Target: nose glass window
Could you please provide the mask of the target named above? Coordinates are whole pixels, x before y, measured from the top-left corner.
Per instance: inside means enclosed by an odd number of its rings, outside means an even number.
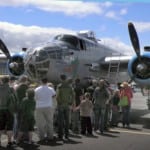
[[[48,58],[48,55],[46,51],[40,50],[42,51],[39,51],[36,55],[36,61],[42,61]]]

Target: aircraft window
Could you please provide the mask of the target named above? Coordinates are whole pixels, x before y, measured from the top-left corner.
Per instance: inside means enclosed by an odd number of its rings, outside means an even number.
[[[78,40],[75,36],[69,35],[59,35],[54,38],[57,40],[58,40],[66,42],[74,46],[75,47],[79,46],[78,45]]]
[[[58,51],[54,50],[56,51],[48,51],[48,54],[50,58],[55,59],[62,59],[62,51],[58,50],[60,51],[56,50]]]
[[[82,50],[86,50],[85,42],[83,40],[79,40],[80,44],[80,49]]]
[[[36,61],[41,61],[47,59],[48,57],[47,53],[44,51],[43,50],[39,51],[36,55]]]
[[[54,46],[45,47],[44,50],[48,52],[48,53],[51,52],[61,49],[57,46],[52,45]]]
[[[93,50],[94,48],[94,47],[93,43],[87,42],[85,44],[87,48],[87,50]]]
[[[56,52],[54,51],[49,51],[48,54],[50,58],[56,59]]]
[[[57,60],[58,59],[62,59],[62,51],[56,51]]]
[[[60,40],[62,36],[63,35],[58,35],[53,38],[56,40]]]
[[[60,47],[52,45],[54,46],[50,47],[52,46],[46,47],[44,49],[50,58],[55,59],[62,59],[62,50],[61,52]]]

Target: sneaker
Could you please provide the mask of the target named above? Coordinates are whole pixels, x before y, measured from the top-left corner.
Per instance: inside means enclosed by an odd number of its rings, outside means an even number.
[[[38,141],[38,144],[45,144],[47,142],[45,138],[41,139]]]
[[[53,137],[54,138],[47,138],[46,141],[49,142],[53,142],[57,139]]]
[[[14,140],[13,139],[12,144],[16,145],[18,143],[16,142],[18,141]]]
[[[7,148],[11,148],[13,146],[12,142],[8,142],[7,147]]]
[[[100,132],[103,136],[104,132],[103,129],[102,131],[101,129]]]
[[[94,136],[93,133],[87,133],[87,136],[91,137]]]
[[[79,134],[79,130],[74,130],[73,133],[75,134]]]
[[[63,140],[63,136],[59,136],[58,135],[57,140],[61,140],[59,141]]]
[[[65,139],[69,139],[69,138],[66,134]]]

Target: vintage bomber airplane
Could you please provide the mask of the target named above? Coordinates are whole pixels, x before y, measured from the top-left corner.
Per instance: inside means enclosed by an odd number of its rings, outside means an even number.
[[[120,63],[120,74],[119,79],[120,81],[128,79],[127,73],[127,67],[128,62],[131,58],[131,56],[124,56],[120,55],[113,57],[112,54],[117,52],[112,49],[101,44],[99,40],[96,39],[93,32],[87,32],[83,32],[76,35],[62,34],[58,35],[50,42],[42,45],[38,47],[34,48],[27,49],[26,53],[20,53],[12,55],[9,52],[6,46],[2,40],[0,40],[0,48],[3,52],[8,60],[7,67],[11,75],[19,76],[23,74],[27,74],[31,79],[38,80],[43,77],[47,77],[51,81],[58,81],[60,74],[65,74],[71,78],[78,77],[83,78],[96,77],[101,78],[99,77],[103,77],[107,78],[108,70],[110,63],[114,65],[118,64],[118,60]],[[149,79],[149,75],[143,76],[141,66],[147,62],[147,54],[140,56],[135,56],[130,62],[128,66],[129,74],[136,82],[140,81],[140,84],[144,83]],[[126,70],[126,74],[121,75],[122,70]],[[140,58],[142,60],[142,64],[141,62]],[[123,76],[127,78],[122,78]],[[131,38],[132,40],[132,35]]]
[[[89,31],[87,32],[83,32],[76,35],[62,34],[55,36],[51,42],[38,46],[40,47],[32,48],[28,49],[23,55],[23,52],[12,55],[11,56],[6,46],[2,40],[0,42],[0,47],[6,56],[8,60],[7,68],[12,75],[19,76],[25,73],[29,75],[33,79],[38,79],[45,76],[51,81],[58,81],[60,74],[63,73],[72,78],[77,77],[83,78],[94,77],[99,77],[101,76],[106,77],[108,70],[108,66],[110,61],[110,57],[112,53],[116,53],[116,51],[106,46],[101,44],[95,37],[93,32]],[[125,57],[122,61],[128,62],[129,58]],[[119,58],[115,58],[115,64],[118,59]],[[125,68],[127,70],[127,62]]]

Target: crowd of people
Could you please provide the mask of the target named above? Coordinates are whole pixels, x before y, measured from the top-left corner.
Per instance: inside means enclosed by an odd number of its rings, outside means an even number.
[[[42,78],[40,83],[33,87],[31,85],[29,81],[27,76],[23,75],[17,80],[13,77],[2,77],[0,85],[0,135],[7,134],[8,140],[7,146],[10,147],[14,144],[19,144],[27,139],[28,144],[32,144],[33,142],[32,134],[36,127],[39,140],[39,142],[44,141],[54,141],[56,137],[53,135],[57,135],[57,139],[69,139],[70,129],[73,133],[88,136],[93,136],[93,132],[99,132],[102,134],[106,131],[112,126],[118,126],[119,121],[121,121],[123,127],[130,128],[130,118],[131,100],[133,96],[132,90],[128,83],[128,82],[119,83],[116,89],[111,89],[109,82],[104,79],[95,80],[97,79],[90,80],[86,86],[82,84],[81,79],[77,78],[75,80],[71,79],[68,79],[66,75],[62,74],[60,77],[60,83],[56,85],[49,83],[46,78]]]

